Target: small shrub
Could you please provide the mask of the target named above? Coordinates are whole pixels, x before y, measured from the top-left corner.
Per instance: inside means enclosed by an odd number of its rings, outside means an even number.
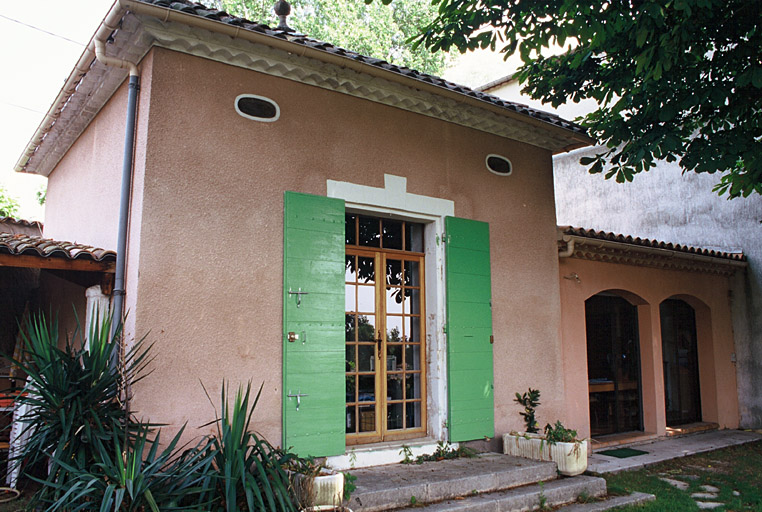
[[[559,442],[573,442],[577,441],[577,431],[572,429],[565,428],[559,419],[554,425],[548,424],[545,427],[544,432],[546,441],[550,444],[555,444]]]
[[[406,453],[406,459],[401,462],[404,463],[411,463],[422,464],[423,462],[438,461],[460,458],[470,458],[476,456],[476,451],[470,448],[461,445],[456,449],[451,446],[449,442],[438,441],[437,448],[432,454],[423,454],[418,456],[413,460],[409,459]]]
[[[348,472],[344,472],[344,492],[343,496],[345,501],[349,501],[352,493],[356,490],[356,486],[355,481],[357,480],[357,476],[352,474]]]
[[[529,388],[528,391],[522,394],[516,393],[514,401],[524,407],[524,411],[519,414],[524,418],[526,427],[525,428],[526,432],[533,433],[539,432],[539,427],[535,415],[535,410],[540,404],[540,391],[535,389]]]

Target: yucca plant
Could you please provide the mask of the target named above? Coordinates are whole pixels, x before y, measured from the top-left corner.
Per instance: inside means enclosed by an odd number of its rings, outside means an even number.
[[[71,476],[66,482],[39,481],[54,491],[45,495],[56,497],[41,500],[48,510],[85,511],[116,511],[133,512],[152,511],[207,510],[212,507],[208,500],[214,484],[213,475],[210,471],[212,452],[204,448],[205,439],[191,449],[180,452],[177,447],[184,429],[180,429],[167,446],[160,450],[160,432],[153,439],[150,425],[138,424],[130,446],[123,447],[121,433],[113,430],[107,442],[97,437],[94,442],[95,462],[88,468],[75,467],[53,455],[56,464]]]
[[[228,512],[265,510],[274,512],[279,511],[287,512],[296,511],[288,477],[283,467],[293,456],[277,449],[256,433],[251,431],[251,420],[262,391],[262,385],[252,403],[250,381],[244,391],[242,387],[237,388],[231,409],[228,385],[223,382],[221,394],[221,411],[212,423],[216,423],[217,433],[212,437],[210,447],[214,454],[213,466],[216,474],[218,504],[216,509]]]
[[[135,432],[135,425],[121,401],[122,379],[134,383],[143,378],[145,368],[149,361],[142,340],[137,341],[125,354],[120,366],[113,363],[119,359],[121,328],[111,335],[112,315],[107,315],[99,322],[94,322],[86,336],[78,326],[71,339],[66,339],[60,349],[58,322],[56,318],[49,319],[42,313],[30,316],[22,333],[24,348],[22,358],[13,361],[28,376],[26,385],[17,399],[20,404],[28,406],[28,412],[18,419],[23,425],[22,434],[29,434],[20,454],[14,461],[27,468],[50,461],[47,482],[63,484],[71,477],[69,468],[86,468],[95,462],[95,446],[112,446],[115,432],[130,441]],[[44,493],[61,488],[51,485],[42,487],[39,498],[51,499]]]

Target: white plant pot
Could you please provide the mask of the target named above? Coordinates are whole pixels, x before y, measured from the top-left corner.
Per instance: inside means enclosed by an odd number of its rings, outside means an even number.
[[[555,462],[560,473],[567,476],[573,476],[581,474],[587,469],[587,445],[586,441],[548,443],[542,435],[530,433],[519,433],[514,432],[503,435],[504,454],[538,460]]]
[[[329,470],[323,469],[320,475],[314,476],[308,476],[298,473],[291,473],[292,479],[297,497],[301,505],[308,509],[315,509],[319,506],[321,510],[326,510],[326,507],[338,507],[342,505],[344,489],[344,474],[340,472],[334,472]]]

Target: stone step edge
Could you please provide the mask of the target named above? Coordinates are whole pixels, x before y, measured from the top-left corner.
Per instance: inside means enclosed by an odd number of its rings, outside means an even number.
[[[458,500],[449,499],[438,503],[432,503],[422,506],[418,504],[400,509],[395,509],[399,512],[409,511],[436,512],[477,511],[528,510],[540,509],[542,505],[552,507],[573,503],[584,493],[591,497],[601,497],[606,495],[606,482],[603,478],[588,476],[577,476],[528,485],[507,490],[475,495]]]
[[[577,503],[559,508],[554,512],[600,512],[624,506],[630,506],[643,504],[652,501],[656,499],[655,495],[646,493],[634,492],[630,494],[622,496],[611,496],[602,501],[587,503]]]
[[[489,475],[480,474],[476,475],[465,475],[454,479],[431,482],[423,482],[396,488],[392,490],[385,490],[364,492],[360,491],[352,494],[348,506],[355,512],[377,512],[396,509],[407,506],[410,502],[411,497],[416,497],[418,504],[436,503],[450,499],[487,494],[525,487],[541,482],[548,483],[556,480],[558,476],[555,464],[545,463],[541,465],[513,468],[509,471],[493,473]],[[400,495],[399,499],[385,499],[380,497],[387,493]],[[365,500],[366,505],[361,504]]]

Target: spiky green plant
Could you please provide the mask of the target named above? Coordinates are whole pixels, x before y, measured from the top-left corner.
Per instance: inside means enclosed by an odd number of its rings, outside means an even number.
[[[213,475],[210,471],[212,453],[202,447],[209,441],[205,439],[191,449],[180,452],[177,447],[184,429],[180,429],[167,446],[160,450],[160,432],[153,439],[150,425],[138,424],[131,443],[125,448],[122,444],[122,434],[113,430],[107,440],[95,438],[94,442],[95,462],[87,468],[73,466],[53,455],[54,462],[71,476],[65,481],[37,480],[54,491],[45,495],[46,499],[41,500],[48,510],[141,512],[149,510],[154,511],[205,510],[211,507],[209,491],[214,487]]]
[[[218,504],[218,509],[227,512],[267,510],[289,512],[296,511],[288,477],[283,468],[293,456],[275,448],[263,438],[251,430],[251,420],[262,391],[261,385],[255,398],[251,401],[251,381],[244,389],[239,387],[230,406],[229,386],[223,382],[221,394],[221,411],[212,423],[216,423],[217,431],[210,444],[214,454],[213,467],[216,472],[217,496],[222,499]]]
[[[21,332],[24,348],[22,358],[13,361],[28,375],[27,382],[16,401],[30,408],[19,420],[23,426],[22,431],[29,436],[15,462],[27,468],[50,461],[47,482],[64,484],[71,476],[66,467],[85,468],[95,462],[95,446],[111,446],[116,431],[129,439],[134,435],[135,425],[126,412],[121,400],[123,380],[134,383],[143,378],[149,360],[142,340],[138,341],[126,352],[120,366],[112,363],[119,360],[121,327],[111,336],[112,315],[104,315],[102,321],[93,323],[88,333],[84,334],[78,325],[74,335],[64,341],[60,347],[58,322],[56,317],[49,319],[42,313],[31,315]],[[42,486],[40,498],[50,499],[55,497],[42,495],[58,488],[54,485]]]

